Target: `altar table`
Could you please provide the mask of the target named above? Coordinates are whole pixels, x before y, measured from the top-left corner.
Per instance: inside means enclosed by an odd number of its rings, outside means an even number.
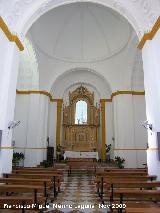
[[[69,158],[94,158],[98,160],[99,159],[98,152],[85,152],[71,151],[65,151],[64,155],[64,159]]]

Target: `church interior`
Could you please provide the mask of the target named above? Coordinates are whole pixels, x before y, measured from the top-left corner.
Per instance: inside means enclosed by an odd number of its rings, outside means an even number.
[[[0,84],[0,213],[99,213],[113,212],[140,213],[160,213],[160,88],[159,84],[160,72],[159,58],[160,54],[160,2],[156,0],[137,1],[121,0],[72,1],[60,0],[55,1],[11,0],[6,1],[2,0],[0,4],[0,71],[1,75]],[[8,10],[10,4],[13,10]]]

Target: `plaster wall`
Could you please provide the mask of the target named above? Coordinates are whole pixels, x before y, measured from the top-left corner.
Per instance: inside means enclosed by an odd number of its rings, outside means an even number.
[[[160,72],[160,65],[159,61],[160,55],[160,50],[159,46],[160,40],[160,31],[158,31],[155,37],[151,41],[147,41],[147,42],[144,47],[142,52],[143,58],[143,66],[145,71],[144,80],[146,95],[146,106],[147,119],[149,123],[153,125],[153,132],[149,131],[148,132],[148,142],[149,148],[154,148],[154,150],[148,150],[147,153],[147,160],[149,172],[150,174],[154,174],[158,175],[159,180],[160,178],[160,162],[158,158],[158,152],[157,147],[158,149],[157,140],[157,132],[160,132],[160,124],[159,120],[160,116],[160,90],[159,86]]]
[[[18,71],[19,53],[17,48],[14,43],[9,43],[2,31],[0,31],[0,46],[3,48],[0,48],[0,55],[1,59],[0,66],[1,64],[0,75],[0,119],[0,128],[2,131],[2,136],[1,147],[3,147],[0,151],[0,174],[6,172],[6,173],[11,171],[12,169],[12,155],[13,151],[11,147],[12,129],[8,129],[8,125],[12,120],[13,122],[16,91],[16,86]],[[14,59],[13,57],[14,54]]]
[[[143,129],[140,124],[144,119],[144,113],[140,113],[146,110],[145,109],[144,98],[141,97],[142,100],[138,100],[137,96],[127,95],[119,95],[115,97],[114,97],[113,101],[114,109],[114,116],[115,138],[115,150],[114,155],[117,156],[117,155],[124,158],[125,160],[125,167],[143,167],[141,163],[146,163],[146,161],[145,150],[141,151],[141,153],[138,149],[146,148],[146,133]],[[136,106],[132,103],[135,103],[136,101]]]
[[[43,95],[32,94],[30,95],[17,95],[16,109],[15,114],[15,120],[20,120],[21,122],[19,128],[15,129],[14,133],[15,147],[23,147],[20,150],[15,148],[17,152],[21,151],[25,154],[24,166],[36,166],[42,161],[47,158],[46,157],[47,138],[48,124],[48,97]]]

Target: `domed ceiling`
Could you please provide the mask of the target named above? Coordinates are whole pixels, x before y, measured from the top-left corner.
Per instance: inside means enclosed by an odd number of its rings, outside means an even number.
[[[120,52],[128,43],[131,34],[132,28],[124,18],[112,10],[103,6],[91,3],[72,3],[74,4],[65,5],[54,9],[42,16],[39,20],[35,22],[30,31],[32,39],[37,48],[42,52],[48,56],[55,59],[71,62],[90,62],[101,61],[111,57]]]

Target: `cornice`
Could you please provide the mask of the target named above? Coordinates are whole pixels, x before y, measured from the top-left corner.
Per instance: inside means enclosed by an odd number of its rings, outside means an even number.
[[[145,95],[145,92],[143,91],[115,91],[117,92],[113,92],[111,95],[111,98],[109,99],[100,99],[101,104],[102,103],[107,102],[112,102],[113,98],[114,97],[118,95]],[[53,99],[52,95],[49,92],[45,91],[31,91],[33,90],[26,91],[22,91],[16,90],[16,93],[20,95],[24,95],[37,94],[42,94],[48,96],[51,102],[55,102],[59,103],[58,102],[62,103],[63,101],[63,99]]]
[[[146,33],[145,33],[140,42],[138,46],[139,49],[143,49],[143,48],[145,44],[148,40],[152,40],[160,28],[160,15],[156,22],[152,28],[152,30],[150,32]]]
[[[63,100],[61,99],[54,99],[50,93],[46,91],[36,91],[32,90],[26,91],[22,91],[16,90],[16,93],[19,95],[24,95],[37,94],[41,94],[47,96],[49,98],[50,102],[58,102],[59,100]]]
[[[113,92],[111,95],[111,98],[109,99],[101,99],[100,102],[112,102],[113,98],[114,97],[120,95],[136,95],[140,96],[141,95],[145,95],[145,92],[143,91],[115,91],[117,92]]]
[[[21,52],[22,51],[24,50],[24,47],[19,38],[15,35],[11,33],[8,27],[1,16],[0,17],[0,27],[10,42],[15,42],[15,43]]]

